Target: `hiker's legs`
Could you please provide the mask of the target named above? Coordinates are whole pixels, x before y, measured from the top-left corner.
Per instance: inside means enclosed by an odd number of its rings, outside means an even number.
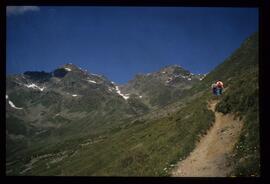
[[[214,95],[217,95],[217,88],[214,88]]]
[[[217,94],[218,96],[222,93],[219,92],[221,92],[219,87],[218,89],[217,87]]]

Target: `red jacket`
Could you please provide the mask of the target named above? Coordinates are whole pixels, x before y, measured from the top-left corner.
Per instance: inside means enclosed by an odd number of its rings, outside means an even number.
[[[217,87],[222,88],[223,88],[223,83],[220,81],[219,81],[215,84],[217,84]]]

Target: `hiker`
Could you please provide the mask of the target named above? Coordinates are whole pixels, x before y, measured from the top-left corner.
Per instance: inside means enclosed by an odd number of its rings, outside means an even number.
[[[216,88],[217,92],[217,94],[218,96],[222,94],[224,86],[223,85],[223,81],[222,83],[219,79],[216,83],[217,90]]]
[[[217,84],[215,83],[213,83],[211,87],[212,87],[212,89],[213,95],[217,95]]]

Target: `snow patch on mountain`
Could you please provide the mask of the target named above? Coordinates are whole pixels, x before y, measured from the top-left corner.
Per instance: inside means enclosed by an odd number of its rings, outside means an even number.
[[[186,78],[186,77],[180,74],[178,75],[174,75],[175,78],[179,77]]]
[[[76,94],[71,95],[74,97],[75,97],[79,96]]]
[[[96,76],[101,78],[102,76],[97,74],[91,73],[91,75]]]
[[[113,88],[109,87],[108,88],[109,91],[113,92]]]
[[[202,80],[206,77],[204,76],[200,78],[198,79],[201,80]]]
[[[24,85],[28,88],[38,89],[38,90],[42,91],[46,88],[44,87],[40,87],[33,83],[30,84],[26,85],[28,84]]]
[[[68,71],[73,71],[71,69],[66,67],[67,68],[63,68]]]
[[[129,98],[129,94],[122,94],[121,91],[120,91],[118,86],[115,86],[116,92],[126,100]]]
[[[180,74],[177,75],[173,75],[174,78],[181,77],[185,79],[188,77]]]
[[[203,80],[207,75],[208,73],[204,74],[201,75],[204,75],[200,78],[199,79],[199,80]]]
[[[8,101],[10,106],[15,109],[18,109],[19,110],[24,108],[16,107],[14,104],[10,99],[9,101]],[[8,95],[6,95],[6,99],[8,99]]]
[[[177,77],[181,77],[190,81],[191,80],[193,79],[190,77],[194,75],[194,73],[193,75],[191,72],[191,76],[187,76],[181,75],[181,74],[173,76],[176,78]]]
[[[87,81],[91,83],[96,83],[98,82],[88,79]]]
[[[166,82],[167,83],[171,82],[173,78],[171,77],[169,77]]]

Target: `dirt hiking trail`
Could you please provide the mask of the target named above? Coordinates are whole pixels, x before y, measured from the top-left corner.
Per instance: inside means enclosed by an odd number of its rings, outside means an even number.
[[[207,107],[215,113],[215,121],[212,127],[208,131],[206,135],[200,139],[195,148],[185,160],[179,162],[174,169],[171,174],[172,176],[195,177],[225,177],[232,171],[232,167],[227,159],[232,153],[233,148],[239,137],[241,130],[243,126],[243,122],[236,119],[230,114],[224,115],[221,113],[215,112],[215,107],[218,101],[210,101]]]

